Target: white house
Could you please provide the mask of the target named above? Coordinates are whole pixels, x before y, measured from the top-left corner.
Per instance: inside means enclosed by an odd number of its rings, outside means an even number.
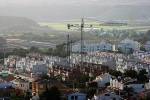
[[[86,41],[85,40],[83,48],[83,52],[90,52],[103,51],[112,51],[112,45],[111,44],[104,41],[98,43],[97,41],[97,43],[93,43]],[[80,42],[75,43],[72,47],[72,52],[81,52],[81,46]]]
[[[145,83],[145,89],[148,90],[150,89],[150,79],[148,83]]]
[[[112,53],[104,52],[96,52],[94,53],[90,53],[92,54],[88,53],[90,54],[84,56],[83,58],[83,62],[91,63],[98,64],[102,64],[108,66],[113,69],[115,65],[115,57]],[[71,58],[71,63],[75,64],[80,62],[81,60],[81,55],[79,54],[72,54],[70,58]]]
[[[26,63],[26,59],[24,58],[22,58],[18,61],[16,61],[16,69],[17,71],[21,71],[25,70]]]
[[[150,41],[147,41],[144,47],[145,47],[146,51],[150,51]]]
[[[120,81],[117,80],[119,79],[110,79],[110,88],[116,89],[123,90],[124,86],[124,84]]]
[[[121,51],[126,53],[131,51],[134,50],[132,51],[136,51],[140,50],[140,43],[139,43],[136,41],[131,40],[127,38],[127,39],[122,40],[119,44],[118,47],[119,51],[120,49]]]
[[[107,73],[100,75],[99,77],[98,75],[94,81],[98,83],[98,87],[105,87],[105,84],[110,82],[111,76],[109,73]]]
[[[47,74],[48,72],[48,66],[46,64],[40,63],[36,63],[38,64],[33,65],[32,69],[32,73],[37,74]]]
[[[69,94],[68,96],[68,100],[87,100],[87,95],[83,93],[80,93],[76,92],[78,93]]]
[[[127,68],[127,66],[124,58],[122,57],[124,56],[118,56],[116,59],[116,70],[121,72],[124,73],[124,72]]]

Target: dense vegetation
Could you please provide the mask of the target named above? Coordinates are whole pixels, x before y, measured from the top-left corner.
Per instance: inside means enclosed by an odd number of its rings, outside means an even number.
[[[141,83],[145,83],[148,82],[149,79],[148,78],[147,74],[148,74],[145,69],[143,69],[138,72],[134,70],[126,70],[125,73],[121,73],[120,71],[112,70],[109,71],[110,74],[116,77],[120,77],[118,76],[125,77],[129,77],[135,79],[137,79],[137,82]]]
[[[34,52],[32,53],[37,53],[49,55],[54,56],[64,57],[68,56],[68,54],[66,49],[66,45],[64,42],[63,44],[57,45],[56,48],[50,48],[48,49],[44,48],[46,49],[41,49],[36,47],[32,47],[29,49],[27,49],[17,48],[10,52],[5,53],[3,52],[0,53],[0,57],[1,61],[0,60],[1,64],[3,62],[3,58],[6,57],[8,57],[10,55],[17,55],[23,57],[24,57],[29,53]]]

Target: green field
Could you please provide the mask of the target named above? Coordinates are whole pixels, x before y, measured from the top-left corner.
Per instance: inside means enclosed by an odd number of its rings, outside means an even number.
[[[63,23],[47,23],[43,22],[45,23],[39,23],[40,26],[46,26],[55,30],[61,30],[62,31],[67,30],[67,24]]]
[[[113,29],[120,30],[129,30],[142,31],[146,31],[150,29],[150,26],[133,26],[129,25],[119,26],[115,26],[109,25],[111,26],[107,25],[99,25],[99,23],[95,22],[88,22],[84,24],[91,25],[91,24],[97,28],[95,29],[99,29],[108,30],[106,31],[111,30],[115,30]],[[67,24],[80,24],[80,22],[69,22],[55,23],[49,23],[43,22],[45,23],[39,23],[40,26],[46,26],[55,30],[64,31],[72,31],[67,29]],[[74,32],[73,28],[72,29]]]

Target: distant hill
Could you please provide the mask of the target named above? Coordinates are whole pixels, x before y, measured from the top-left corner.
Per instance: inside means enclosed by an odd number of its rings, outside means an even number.
[[[16,33],[47,33],[51,31],[49,28],[39,26],[36,22],[30,19],[22,17],[14,17],[10,16],[12,17],[8,16],[0,16],[0,33],[4,33],[2,34],[9,33],[7,34]]]
[[[92,4],[94,5],[82,5],[78,4],[80,5],[70,5],[66,6],[62,5],[50,6],[38,7],[23,7],[25,6],[19,7],[10,7],[12,6],[5,8],[7,7],[0,7],[0,16],[5,16],[3,15],[10,16],[20,16],[30,18],[38,22],[59,22],[64,20],[68,20],[77,19],[83,17],[93,17],[100,20],[128,20],[132,21],[139,20],[150,20],[150,15],[149,10],[150,12],[150,6],[149,4],[145,5],[106,5]],[[100,0],[96,0],[100,3],[102,1]]]
[[[30,18],[37,21],[38,22],[49,22],[47,21],[58,22],[64,20],[70,20],[83,17],[95,17],[96,19],[103,20],[108,20],[106,21],[113,20],[127,20],[131,21],[140,20],[150,20],[150,12],[149,14],[150,9],[150,5],[109,5],[102,5],[95,4],[91,5],[72,5],[64,6],[60,5],[56,6],[35,7],[8,7],[6,8],[0,7],[0,15],[15,16],[26,16],[24,17]]]
[[[69,16],[73,15],[71,16],[85,16],[85,17],[93,19],[98,20],[101,22],[103,21],[108,22],[117,21],[122,22],[126,22],[132,25],[150,25],[150,12],[149,14],[150,9],[150,5],[145,5],[147,6],[143,5],[118,5],[116,6],[89,6],[88,10],[85,9],[83,9],[88,7],[82,7],[84,8],[82,9],[77,11],[73,11],[73,13]]]
[[[139,24],[139,23],[143,25],[145,24],[146,26],[147,24],[150,25],[150,15],[149,10],[150,12],[150,6],[134,5],[135,6],[131,5],[133,6],[127,5],[117,5],[119,6],[109,7],[105,9],[105,12],[101,13],[99,17],[98,18],[98,19],[109,20],[109,21],[114,20],[125,20],[129,22],[127,23],[134,24]]]
[[[38,22],[60,22],[60,21],[76,19],[84,17],[94,18],[101,21],[102,20],[110,21],[115,20],[126,20],[132,22],[136,22],[134,21],[140,20],[144,21],[146,23],[150,23],[150,12],[149,14],[150,9],[150,5],[105,5],[107,6],[103,5],[93,4],[95,5],[72,5],[64,6],[60,5],[56,6],[35,7],[8,7],[6,8],[0,7],[0,16],[6,15],[7,16],[20,16],[29,18]]]

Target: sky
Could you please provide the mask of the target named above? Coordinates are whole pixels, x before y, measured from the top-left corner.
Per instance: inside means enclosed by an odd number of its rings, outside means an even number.
[[[0,16],[14,16],[25,17],[30,18],[37,21],[47,21],[60,20],[64,20],[84,17],[94,17],[98,16],[109,17],[109,13],[115,15],[116,18],[117,15],[123,15],[123,12],[127,13],[124,15],[132,14],[135,18],[135,16],[140,16],[135,14],[139,13],[137,12],[142,9],[142,14],[146,14],[145,17],[149,12],[150,4],[150,0],[0,0]],[[131,7],[121,7],[121,11],[119,7],[117,8],[114,7],[119,5],[128,5]],[[145,8],[144,6],[149,6],[147,11],[146,13]],[[133,6],[138,6],[142,6],[143,7],[137,7],[137,9]]]
[[[145,5],[150,4],[150,0],[0,0],[0,6],[6,6],[4,7],[13,6],[41,6],[56,5],[85,5],[89,4],[90,5],[94,4],[99,5],[142,5],[140,4]]]

